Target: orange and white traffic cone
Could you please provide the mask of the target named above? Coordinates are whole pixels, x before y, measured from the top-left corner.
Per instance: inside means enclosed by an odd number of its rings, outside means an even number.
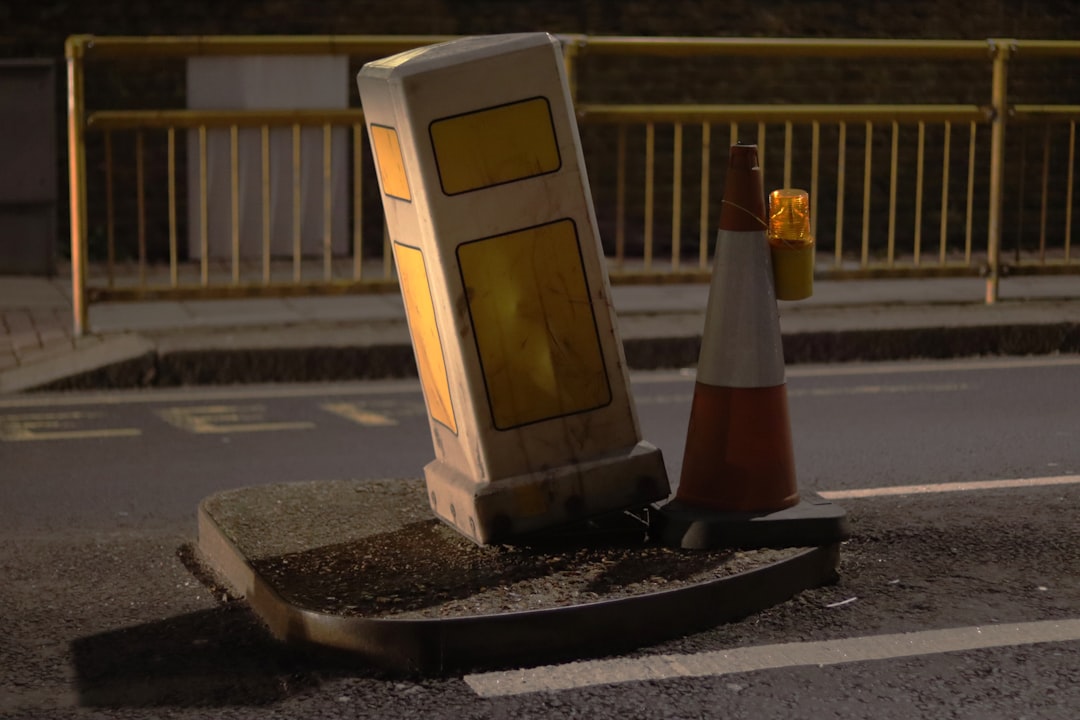
[[[681,475],[674,500],[659,508],[658,525],[663,542],[688,548],[790,546],[818,545],[837,541],[847,535],[845,515],[842,509],[814,495],[801,501],[797,486],[787,401],[782,343],[770,253],[762,178],[755,145],[736,144],[731,150],[722,205],[713,271]]]

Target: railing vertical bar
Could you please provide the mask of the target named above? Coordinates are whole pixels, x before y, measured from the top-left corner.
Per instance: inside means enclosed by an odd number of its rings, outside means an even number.
[[[86,158],[85,133],[84,60],[84,42],[82,38],[70,37],[65,42],[68,161],[71,271],[72,279],[72,330],[74,337],[82,337],[89,328],[89,317],[87,299],[87,272],[88,268]]]
[[[899,127],[897,121],[892,121],[889,199],[888,226],[887,243],[887,263],[891,268],[894,264],[895,256],[896,207],[898,164],[898,145]]]
[[[739,140],[738,135],[738,123],[733,121],[729,123],[729,147],[737,144]]]
[[[1002,226],[1006,121],[1008,113],[1007,85],[1008,81],[1008,63],[1015,42],[1009,40],[991,40],[990,45],[993,53],[991,99],[992,112],[991,129],[988,229],[988,271],[986,279],[985,304],[994,304],[998,301],[1000,278],[1000,255],[1002,240]]]
[[[964,259],[965,265],[970,265],[972,256],[974,200],[974,190],[976,138],[976,124],[973,120],[970,124],[969,137],[968,168],[966,205],[965,248]]]
[[[766,156],[766,124],[763,122],[759,122],[757,136],[758,158],[763,184],[765,184]]]
[[[702,124],[701,188],[699,242],[699,267],[703,269],[707,268],[709,256],[709,238],[710,178],[711,166],[710,162],[711,144],[711,125],[707,122]]]
[[[352,210],[353,216],[353,279],[357,281],[361,280],[363,273],[362,235],[363,223],[362,183],[363,177],[363,141],[364,137],[363,126],[356,123],[353,127],[353,206]]]
[[[1045,265],[1046,261],[1046,235],[1048,204],[1048,187],[1051,139],[1050,134],[1050,125],[1046,124],[1044,131],[1041,196],[1040,221],[1039,246],[1039,263]]]
[[[869,239],[870,217],[871,187],[873,122],[866,122],[865,134],[863,192],[862,244],[861,249],[861,267],[867,267],[869,260]]]
[[[104,136],[106,187],[106,233],[107,255],[107,281],[110,288],[115,286],[115,266],[116,260],[115,237],[115,214],[113,153],[112,148],[112,131],[105,131]]]
[[[170,285],[175,288],[179,284],[178,257],[177,211],[176,194],[176,158],[175,127],[169,127],[167,133],[168,212]]]
[[[791,188],[792,159],[793,125],[791,121],[785,122],[784,156],[783,183],[784,188]]]
[[[925,153],[925,122],[919,121],[918,126],[916,187],[914,231],[913,252],[913,261],[916,266],[920,265],[921,256],[922,214],[924,183]]]
[[[333,210],[332,199],[332,126],[328,123],[324,123],[323,128],[323,242],[324,280],[331,281],[333,276],[332,259],[332,214]]]
[[[302,160],[301,149],[301,125],[293,123],[292,130],[292,242],[293,279],[295,283],[300,283],[302,270],[301,264],[302,201],[301,188],[301,164]]]
[[[201,253],[200,262],[200,275],[201,283],[204,287],[209,285],[209,234],[207,149],[207,129],[206,125],[200,125],[198,130],[199,146],[199,195],[200,201],[199,205],[200,249]]]
[[[1064,255],[1064,261],[1067,265],[1070,261],[1072,222],[1072,216],[1074,188],[1075,166],[1074,168],[1075,155],[1076,121],[1070,121],[1069,128],[1068,157],[1065,208]]]
[[[681,252],[681,227],[682,205],[682,173],[683,127],[682,123],[675,123],[673,130],[673,190],[672,197],[671,258],[672,270],[676,271],[680,268]]]
[[[233,284],[238,285],[240,281],[240,218],[239,195],[239,142],[238,125],[232,124],[229,129],[230,163],[230,227],[231,249],[231,275]]]
[[[947,246],[948,213],[950,169],[951,137],[951,121],[945,121],[944,126],[942,177],[941,212],[939,242],[939,264],[943,266],[946,264]]]
[[[654,149],[655,129],[654,123],[650,122],[646,124],[646,176],[644,220],[644,268],[647,272],[651,268],[653,249],[654,175],[655,147]]]
[[[269,284],[271,279],[271,224],[272,220],[271,209],[270,149],[270,131],[268,125],[263,125],[260,130],[261,158],[261,209],[262,231],[262,276],[264,284]]]
[[[145,197],[144,133],[140,128],[136,133],[136,180],[137,190],[136,194],[137,212],[138,269],[139,288],[145,287],[147,280],[147,247]]]
[[[626,189],[627,133],[626,124],[619,124],[617,131],[616,186],[615,225],[615,269],[622,269],[625,257],[626,237]]]
[[[820,123],[815,120],[812,125],[811,170],[811,185],[810,190],[811,212],[811,238],[817,238],[817,231],[818,194],[819,188],[820,144]]]
[[[844,216],[844,207],[846,176],[846,164],[847,122],[839,122],[837,169],[837,181],[834,258],[834,264],[838,269],[842,264]]]

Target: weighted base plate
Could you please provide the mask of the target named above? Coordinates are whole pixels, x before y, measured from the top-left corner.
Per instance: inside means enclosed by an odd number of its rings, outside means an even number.
[[[199,549],[202,562],[236,595],[243,597],[276,637],[290,644],[333,650],[389,670],[421,672],[484,668],[593,657],[653,643],[744,617],[836,579],[839,545],[781,551],[688,551],[663,547],[647,538],[642,519],[620,513],[529,538],[519,545],[478,546],[432,516],[421,480],[362,480],[259,486],[228,491],[206,498],[199,507]]]

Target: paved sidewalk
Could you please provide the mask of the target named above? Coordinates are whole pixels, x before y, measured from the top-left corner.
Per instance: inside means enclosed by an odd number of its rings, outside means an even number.
[[[411,375],[415,370],[400,295],[384,295],[102,304],[90,306],[91,335],[73,339],[69,281],[63,276],[53,279],[0,276],[0,393],[42,389],[346,379]],[[1080,275],[1003,278],[999,304],[983,305],[984,282],[978,278],[817,282],[812,299],[780,305],[787,362],[824,362],[990,354],[1028,354],[1080,351]],[[706,285],[662,285],[658,286],[615,286],[613,297],[629,365],[634,368],[678,367],[695,364],[708,294]]]

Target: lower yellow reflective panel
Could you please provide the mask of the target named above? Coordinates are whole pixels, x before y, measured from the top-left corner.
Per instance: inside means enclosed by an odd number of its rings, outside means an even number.
[[[575,223],[569,219],[463,244],[457,253],[495,427],[501,430],[598,408],[611,402],[611,394],[581,258]]]
[[[456,433],[456,423],[450,395],[443,351],[434,312],[433,303],[422,253],[419,249],[395,243],[394,248],[400,283],[415,351],[420,379],[430,416]]]

